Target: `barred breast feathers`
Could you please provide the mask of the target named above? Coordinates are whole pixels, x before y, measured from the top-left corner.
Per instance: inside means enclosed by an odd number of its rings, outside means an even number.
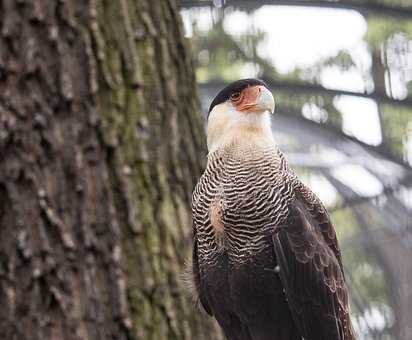
[[[230,249],[230,257],[238,263],[246,261],[251,253],[257,253],[266,248],[268,244],[265,238],[280,223],[287,218],[288,204],[293,197],[294,184],[286,179],[289,171],[286,161],[274,142],[257,144],[250,139],[243,142],[233,141],[208,154],[207,168],[196,186],[193,197],[193,219],[198,241],[199,257],[210,264],[214,263],[217,254],[226,249]]]
[[[193,194],[193,221],[198,243],[199,258],[208,262],[212,263],[218,254],[226,249],[230,250],[231,255],[238,262],[248,258],[248,254],[260,251],[268,245],[265,239],[267,232],[272,230],[287,217],[289,202],[293,199],[294,184],[287,179],[289,171],[286,161],[276,145],[272,133],[269,113],[256,113],[239,114],[223,104],[210,112],[208,128],[208,144],[209,152],[207,166],[196,187]]]

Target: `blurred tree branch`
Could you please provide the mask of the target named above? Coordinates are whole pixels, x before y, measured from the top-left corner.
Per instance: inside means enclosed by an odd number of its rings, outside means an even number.
[[[376,195],[370,196],[358,196],[354,198],[346,200],[342,203],[334,206],[328,209],[330,213],[343,209],[348,208],[352,208],[357,205],[367,203],[380,198],[395,194],[401,190],[406,188],[410,188],[412,185],[412,175],[404,177],[404,178],[394,185],[390,185],[384,186],[382,192]]]
[[[366,93],[342,90],[329,89],[317,84],[313,84],[294,81],[289,81],[270,79],[263,78],[271,88],[278,90],[303,94],[314,94],[330,96],[334,96],[345,95],[366,98],[375,100],[380,103],[409,108],[412,108],[412,98],[408,97],[402,100],[394,99],[388,96],[378,92]],[[224,82],[219,80],[211,81],[205,84],[200,84],[200,88],[213,88],[217,89],[224,86]]]
[[[227,0],[222,2],[226,6],[234,6],[239,8],[252,9],[265,5],[281,5],[294,6],[317,7],[322,7],[348,9],[356,10],[360,12],[371,13],[377,15],[386,17],[391,16],[403,19],[412,19],[412,6],[393,6],[381,3],[377,3],[349,0],[334,1],[320,0],[315,1],[309,0]],[[210,0],[181,0],[180,3],[181,7],[185,8],[196,7],[214,6],[214,1]]]

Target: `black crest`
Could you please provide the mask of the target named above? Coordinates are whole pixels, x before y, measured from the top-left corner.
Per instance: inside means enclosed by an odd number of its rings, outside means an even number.
[[[249,79],[243,79],[235,81],[228,85],[219,92],[214,99],[209,107],[208,116],[214,107],[215,106],[224,102],[228,100],[233,93],[242,91],[244,89],[249,86],[258,85],[262,85],[268,88],[267,84],[265,83],[261,80],[252,78],[247,78]]]

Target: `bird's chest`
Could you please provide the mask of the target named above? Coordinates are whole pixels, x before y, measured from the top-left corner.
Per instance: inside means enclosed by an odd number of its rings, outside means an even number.
[[[215,169],[208,169],[199,182],[193,198],[193,214],[200,253],[206,257],[227,251],[238,260],[250,258],[254,254],[264,250],[267,245],[267,237],[287,215],[288,197],[292,191],[290,185],[280,170],[273,163],[262,161],[258,163],[246,164],[239,163],[225,165]]]

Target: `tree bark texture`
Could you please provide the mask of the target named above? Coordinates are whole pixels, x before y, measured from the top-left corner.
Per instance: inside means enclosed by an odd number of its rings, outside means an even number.
[[[204,145],[203,130],[198,108],[192,64],[183,36],[177,5],[174,0],[0,0],[0,326],[0,338],[13,340],[82,339],[220,339],[216,325],[198,313],[184,290],[181,275],[191,239],[190,196],[195,182],[201,171]]]

